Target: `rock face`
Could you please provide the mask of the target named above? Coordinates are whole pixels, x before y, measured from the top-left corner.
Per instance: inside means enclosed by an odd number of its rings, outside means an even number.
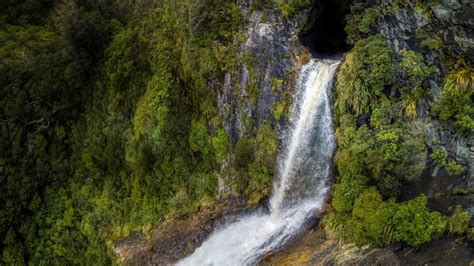
[[[133,233],[129,236],[114,243],[114,249],[120,263],[128,265],[171,265],[179,259],[187,255],[195,249],[204,239],[210,232],[218,215],[216,212],[210,213],[208,212],[204,213],[202,212],[196,215],[183,220],[175,221],[169,221],[162,224],[153,231],[151,240],[147,239],[142,233]]]
[[[402,265],[472,265],[474,250],[474,244],[471,242],[462,241],[453,236],[449,237],[445,237],[425,244],[416,249],[414,248],[409,248],[397,249],[396,253],[400,260]]]
[[[228,206],[217,209],[208,209],[202,210],[194,215],[180,220],[172,220],[166,221],[152,231],[148,239],[143,233],[133,233],[126,237],[119,240],[114,243],[113,249],[117,256],[119,263],[127,265],[172,265],[180,259],[192,253],[205,239],[213,229],[226,223],[231,222],[238,218],[246,210],[244,205],[233,204],[236,206]]]
[[[233,145],[237,143],[238,139],[249,134],[265,120],[269,120],[280,134],[285,124],[285,119],[275,119],[274,112],[275,105],[284,99],[284,93],[294,87],[303,56],[309,54],[299,41],[298,34],[305,22],[307,11],[301,11],[290,20],[283,18],[279,12],[262,12],[251,8],[252,1],[240,1],[241,8],[248,21],[245,27],[241,31],[242,41],[238,41],[237,58],[240,58],[238,65],[226,73],[223,80],[214,82],[211,86],[217,91],[219,114],[224,123],[224,127]],[[219,184],[231,184],[230,180],[221,180]],[[230,191],[229,188],[221,187],[220,191]],[[221,176],[226,179],[226,174]]]
[[[361,247],[351,244],[344,244],[320,228],[308,232],[304,238],[294,243],[282,252],[278,252],[274,254],[270,254],[259,263],[261,265],[349,265],[383,265],[396,266],[403,265],[395,252],[388,248],[375,248]]]
[[[438,5],[435,1],[427,6],[427,9],[422,10],[413,3],[406,7],[401,7],[395,12],[384,16],[383,19],[378,21],[378,31],[391,41],[393,48],[398,52],[402,49],[420,50],[420,37],[424,39],[428,38],[432,39],[439,38],[443,41],[445,50],[452,56],[467,56],[472,62],[474,59],[474,19],[472,15],[474,12],[474,4],[468,0],[442,0]],[[392,1],[385,1],[386,8],[390,5]],[[425,53],[428,50],[424,49]]]
[[[271,254],[261,260],[259,265],[325,265],[378,265],[382,266],[419,265],[469,265],[473,258],[474,246],[472,243],[457,241],[455,237],[445,237],[428,243],[423,245],[418,248],[401,248],[395,245],[383,248],[379,248],[359,247],[353,244],[345,244],[320,228],[309,232],[301,239],[289,245],[285,250]]]
[[[230,72],[226,73],[223,84],[219,90],[219,110],[233,143],[244,134],[257,127],[266,119],[271,121],[277,126],[281,126],[281,121],[276,121],[273,116],[273,107],[275,103],[281,100],[284,92],[292,87],[296,81],[296,74],[301,66],[301,56],[307,54],[306,50],[299,41],[298,35],[306,20],[307,11],[302,11],[294,16],[291,20],[286,19],[277,12],[262,12],[257,10],[251,11],[250,5],[243,3],[241,7],[248,20],[246,27],[241,31],[245,34],[244,41],[239,44],[238,57],[246,58],[245,62],[239,65],[236,73]]]
[[[467,174],[460,176],[450,176],[435,163],[431,163],[422,179],[421,185],[411,185],[404,189],[403,199],[408,199],[420,193],[424,193],[430,197],[430,204],[433,208],[446,214],[453,210],[456,203],[461,203],[474,217],[474,209],[470,207],[474,204],[471,194],[465,195],[454,195],[453,189],[469,191],[474,190],[474,139],[472,135],[461,135],[455,129],[432,118],[430,114],[431,107],[439,101],[445,74],[443,62],[446,58],[466,57],[474,61],[474,2],[463,0],[443,0],[438,3],[431,3],[421,8],[414,3],[408,4],[379,18],[375,23],[376,31],[384,36],[390,43],[395,52],[400,56],[403,49],[410,49],[423,54],[426,64],[437,67],[435,72],[430,81],[430,93],[433,97],[432,102],[424,102],[418,105],[418,117],[416,123],[417,127],[425,133],[425,141],[431,151],[439,149],[448,153],[451,158],[467,167]],[[439,49],[429,49],[422,44],[423,40],[439,40],[442,45]],[[383,8],[387,10],[392,1],[385,1]],[[439,198],[445,198],[444,202]]]

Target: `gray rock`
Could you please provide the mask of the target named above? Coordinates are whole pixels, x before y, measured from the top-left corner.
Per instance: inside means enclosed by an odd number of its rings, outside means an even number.
[[[249,8],[253,1],[238,1],[249,22],[241,32],[244,36],[244,40],[238,47],[237,56],[241,62],[236,69],[225,74],[224,80],[213,84],[218,96],[218,112],[224,123],[224,127],[231,140],[232,145],[236,144],[238,139],[253,131],[265,120],[269,120],[276,129],[283,128],[286,121],[276,121],[273,117],[273,105],[282,99],[284,91],[290,89],[295,82],[292,74],[299,67],[297,63],[298,57],[305,48],[300,43],[297,36],[306,19],[304,10],[290,20],[284,19],[279,12],[275,12],[264,14],[260,11],[253,11]],[[276,88],[273,84],[273,79],[285,80],[283,86]],[[254,89],[257,89],[256,102],[252,99],[255,95]],[[249,54],[251,58],[250,62],[244,60]],[[222,188],[222,191],[230,191],[230,188]]]

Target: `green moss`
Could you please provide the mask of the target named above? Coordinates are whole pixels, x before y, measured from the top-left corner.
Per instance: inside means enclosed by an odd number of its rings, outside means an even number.
[[[274,103],[272,110],[273,116],[277,121],[281,121],[289,118],[290,113],[292,106],[293,100],[291,95],[290,94],[289,90],[285,90],[284,94],[281,100]]]
[[[420,45],[421,47],[425,47],[432,50],[439,50],[443,47],[444,43],[444,42],[441,38],[437,37],[435,38],[429,39],[425,39],[421,41]]]
[[[438,37],[431,32],[429,32],[423,28],[418,28],[415,33],[417,38],[419,39],[421,47],[433,50],[440,50],[444,44],[443,40],[439,37]]]

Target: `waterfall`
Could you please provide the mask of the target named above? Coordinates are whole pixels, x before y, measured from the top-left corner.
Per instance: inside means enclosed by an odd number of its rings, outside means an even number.
[[[204,243],[192,254],[178,263],[178,265],[247,265],[255,264],[259,258],[269,252],[278,248],[300,231],[305,223],[323,203],[329,189],[328,181],[331,171],[331,161],[335,146],[334,135],[331,116],[330,93],[334,77],[339,61],[331,60],[313,60],[303,66],[299,76],[292,114],[290,134],[284,139],[284,146],[279,157],[279,172],[270,201],[270,213],[266,213],[261,210],[249,215],[243,216],[235,222],[227,225],[214,231]]]

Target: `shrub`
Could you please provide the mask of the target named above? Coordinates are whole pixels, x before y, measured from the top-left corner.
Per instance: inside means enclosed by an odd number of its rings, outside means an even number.
[[[465,168],[464,166],[460,164],[453,160],[452,160],[448,162],[445,169],[451,175],[460,175],[464,173],[466,169]]]
[[[447,221],[439,212],[431,212],[426,206],[426,196],[420,196],[412,200],[402,203],[396,203],[393,201],[383,201],[382,197],[374,186],[362,191],[356,199],[351,212],[338,212],[332,215],[327,219],[327,223],[331,229],[335,231],[338,236],[345,238],[349,238],[358,244],[363,245],[367,244],[375,246],[381,246],[386,245],[394,241],[400,241],[408,244],[412,246],[418,246],[440,236],[445,230]]]
[[[230,152],[231,146],[230,141],[228,136],[223,128],[218,128],[216,136],[212,137],[212,145],[214,149],[216,157],[220,160],[224,159],[229,152]]]
[[[343,113],[347,107],[358,116],[371,110],[383,95],[383,91],[386,86],[392,85],[395,81],[395,63],[393,51],[389,46],[387,41],[382,36],[371,36],[357,42],[352,51],[348,53],[344,62],[341,66],[337,76],[336,91],[336,105],[338,113]]]
[[[384,175],[384,176],[380,178],[377,182],[377,186],[381,194],[386,197],[391,198],[395,198],[399,195],[401,191],[400,190],[402,184],[402,180],[399,178],[395,176],[391,175]]]
[[[408,133],[409,131],[402,127],[398,127],[394,125],[391,128],[379,131],[376,136],[377,138],[377,144],[376,148],[378,153],[373,154],[372,161],[376,161],[379,153],[386,161],[386,165],[381,168],[385,170],[381,173],[392,174],[402,180],[404,180],[411,182],[417,181],[419,177],[422,173],[425,167],[427,156],[425,146],[422,139],[414,134],[415,132]],[[375,173],[373,169],[371,173]],[[376,165],[369,164],[375,167]],[[377,178],[376,174],[374,177]]]
[[[439,149],[437,149],[433,151],[430,156],[433,161],[434,161],[440,165],[444,166],[446,163],[448,154],[446,153],[448,152],[444,152]]]
[[[422,98],[427,96],[427,89],[425,86],[429,77],[434,71],[434,67],[429,67],[424,63],[424,59],[422,55],[410,50],[402,50],[402,60],[400,64],[400,67],[402,71],[402,83],[401,85],[402,101],[406,116],[411,118],[415,118],[417,114],[417,110],[416,109],[418,101]]]
[[[363,176],[357,176],[350,178],[341,178],[339,183],[335,184],[333,189],[332,196],[332,205],[334,209],[338,212],[343,213],[351,213],[354,203],[356,199],[366,188],[367,178]]]
[[[286,2],[284,2],[280,0],[279,9],[279,10],[283,17],[288,18],[293,16],[297,11],[305,8],[308,7],[311,2],[310,0],[289,0]]]
[[[358,25],[359,31],[363,33],[367,33],[369,32],[371,27],[374,23],[378,17],[378,14],[376,9],[374,8],[369,8],[365,9],[364,13]]]
[[[394,237],[393,232],[393,226],[390,226],[388,222],[394,210],[389,207],[394,204],[383,202],[382,197],[375,187],[371,187],[366,190],[356,199],[352,213],[352,219],[350,224],[353,226],[353,239],[359,244],[372,244],[370,245],[380,246],[388,244],[393,241]]]
[[[270,9],[270,10],[274,8],[274,1],[272,0],[256,0],[252,2],[252,8],[256,9],[257,10],[261,10]]]
[[[461,206],[457,205],[455,210],[453,214],[449,218],[447,224],[447,229],[450,234],[460,234],[460,235],[466,232],[467,232],[471,218],[471,215],[467,212],[463,211]]]
[[[460,175],[464,173],[465,171],[465,167],[454,160],[449,160],[448,157],[448,153],[439,149],[435,149],[430,156],[433,161],[434,161],[443,167],[444,167],[448,174],[453,175]]]
[[[206,124],[202,121],[192,121],[190,134],[188,140],[189,142],[189,146],[193,152],[199,152],[205,157],[203,158],[208,158],[211,154],[212,149],[211,146],[211,141],[208,132]]]
[[[250,164],[248,173],[249,177],[249,181],[246,190],[246,194],[249,196],[252,203],[257,203],[262,198],[269,195],[271,188],[271,183],[275,168],[278,145],[278,140],[276,135],[273,131],[270,123],[266,119],[261,125],[257,131],[254,142],[255,150],[254,161]]]
[[[474,114],[474,105],[471,103],[474,95],[474,68],[471,67],[464,64],[460,69],[452,72],[447,76],[441,96],[441,102],[434,107],[435,112],[438,114],[440,121],[445,121],[457,128],[462,132],[467,133],[474,131],[474,122],[473,118]]]
[[[339,148],[336,154],[335,159],[338,172],[342,180],[346,178],[352,178],[361,175],[368,177],[378,186],[383,196],[388,197],[394,197],[398,196],[402,182],[412,182],[418,179],[425,167],[426,161],[426,153],[425,146],[422,139],[409,133],[406,129],[398,125],[380,126],[382,128],[378,131],[371,130],[364,125],[356,129],[353,124],[344,122],[344,126],[340,126],[339,130],[343,130],[339,135],[338,140]],[[375,119],[374,123],[379,123]]]
[[[390,224],[394,226],[395,230],[395,238],[400,241],[402,241],[412,246],[418,246],[440,236],[444,231],[446,227],[446,218],[437,212],[431,212],[426,206],[427,200],[426,196],[422,195],[412,200],[400,204],[397,210],[393,215],[391,219]]]
[[[380,130],[386,127],[389,127],[393,122],[395,117],[394,112],[395,112],[392,103],[388,100],[383,100],[372,112],[370,119],[370,125],[374,128],[378,130]]]
[[[254,141],[253,139],[245,138],[241,137],[238,141],[234,149],[235,158],[234,159],[234,164],[236,168],[236,169],[240,169],[245,168],[254,160]]]
[[[467,235],[467,239],[471,241],[474,241],[474,228],[468,228],[466,233]]]
[[[366,7],[360,4],[356,4],[351,7],[351,13],[346,19],[346,23],[345,30],[347,33],[347,42],[350,44],[354,44],[363,37],[368,35],[372,29],[376,21],[379,16],[380,11],[376,8],[370,7]]]

